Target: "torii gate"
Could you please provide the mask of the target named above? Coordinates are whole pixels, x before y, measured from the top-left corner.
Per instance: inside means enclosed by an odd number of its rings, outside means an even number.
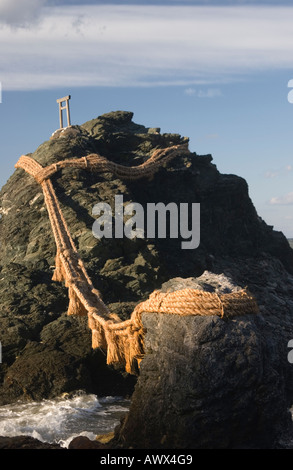
[[[70,126],[71,124],[70,120],[69,103],[69,99],[72,97],[69,95],[64,97],[56,100],[59,105],[59,111],[60,125],[60,129],[64,128],[63,127],[63,121],[62,110],[66,109],[67,117],[67,126]],[[65,106],[61,104],[65,102]]]

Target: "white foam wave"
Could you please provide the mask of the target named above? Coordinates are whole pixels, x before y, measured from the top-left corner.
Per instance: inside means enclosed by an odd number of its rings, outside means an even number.
[[[104,397],[99,399],[96,395],[79,392],[70,397],[63,396],[53,400],[44,400],[40,402],[32,402],[26,403],[20,402],[0,407],[0,435],[10,437],[24,435],[33,437],[43,442],[53,443],[57,443],[64,447],[68,447],[69,444],[74,437],[82,435],[92,439],[98,434],[102,434],[112,431],[119,422],[122,415],[128,411],[129,405],[129,401],[119,397]]]

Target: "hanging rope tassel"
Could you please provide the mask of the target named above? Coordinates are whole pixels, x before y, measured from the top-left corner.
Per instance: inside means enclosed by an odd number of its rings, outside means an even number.
[[[107,350],[107,343],[103,328],[101,325],[97,324],[94,328],[91,328],[92,334],[92,347],[93,349],[97,349],[99,348],[105,351]]]
[[[123,337],[122,339],[118,333],[114,330],[114,331],[108,328],[105,328],[105,335],[107,346],[107,364],[121,364],[123,367],[125,364],[124,352],[123,343]]]
[[[60,250],[57,250],[57,253],[55,259],[55,269],[52,278],[52,280],[58,282],[62,282],[66,280],[66,274],[63,265],[61,257],[61,253]]]
[[[67,316],[68,315],[87,316],[87,311],[86,309],[80,300],[73,287],[69,285],[68,290],[69,300],[69,304],[67,312]]]

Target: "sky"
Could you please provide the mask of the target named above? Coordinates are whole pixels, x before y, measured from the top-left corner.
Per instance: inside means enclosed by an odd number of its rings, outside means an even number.
[[[56,99],[71,94],[70,107],[72,124],[82,124],[107,112],[119,110],[132,111],[134,122],[150,127],[159,127],[161,131],[178,133],[190,139],[189,149],[199,155],[212,154],[213,162],[221,173],[235,174],[244,178],[248,184],[250,196],[260,217],[289,238],[293,237],[293,1],[255,0],[224,1],[208,0],[112,0],[108,1],[98,0],[0,0],[0,187],[4,185],[11,174],[20,155],[35,151],[60,126]]]

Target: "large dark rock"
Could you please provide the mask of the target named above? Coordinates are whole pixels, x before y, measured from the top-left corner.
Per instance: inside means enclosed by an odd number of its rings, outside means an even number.
[[[130,410],[116,434],[117,440],[122,447],[132,447],[148,449],[256,448],[272,448],[279,445],[284,436],[292,435],[292,418],[289,410],[290,396],[286,391],[291,366],[287,362],[286,331],[268,331],[266,316],[261,313],[255,315],[249,314],[227,320],[216,316],[187,316],[150,313],[143,315],[143,323],[147,331],[145,341],[147,353],[141,364],[140,375],[132,398]],[[220,293],[234,292],[236,288],[232,280],[222,275],[205,273],[199,279],[175,279],[163,286],[163,291],[189,287]]]
[[[175,277],[199,277],[205,270],[228,274],[239,285],[249,287],[256,296],[262,307],[261,314],[264,318],[224,325],[216,319],[206,320],[206,326],[195,318],[204,337],[210,327],[224,340],[222,347],[236,344],[238,335],[251,341],[256,351],[266,351],[262,362],[271,361],[271,366],[265,365],[267,384],[273,384],[272,367],[276,372],[276,385],[284,394],[283,400],[289,408],[293,388],[291,367],[286,358],[287,340],[293,338],[292,295],[293,252],[283,234],[275,231],[259,218],[249,196],[247,182],[238,176],[220,174],[209,155],[201,156],[193,154],[176,157],[171,163],[161,168],[151,180],[123,181],[108,173],[100,175],[83,170],[67,169],[53,176],[52,181],[73,238],[94,284],[101,292],[105,303],[123,319],[128,318],[135,305],[168,280]],[[21,169],[17,169],[0,192],[0,243],[1,249],[0,272],[0,339],[2,346],[2,363],[0,367],[0,403],[6,403],[20,398],[33,399],[53,397],[61,393],[80,389],[99,394],[115,394],[132,393],[135,379],[105,365],[105,358],[101,352],[91,350],[91,337],[85,318],[66,317],[68,301],[67,290],[62,284],[51,281],[55,257],[55,245],[40,186]],[[84,156],[97,152],[118,163],[130,166],[144,162],[155,149],[188,142],[187,138],[174,134],[161,134],[158,128],[149,129],[132,121],[133,113],[120,111],[103,115],[84,124],[56,132],[30,156],[45,166],[63,159]],[[91,232],[95,218],[91,215],[93,206],[100,201],[113,205],[115,194],[123,194],[125,202],[134,201],[144,205],[151,202],[201,203],[201,242],[197,249],[184,251],[181,247],[181,239],[96,239]],[[245,350],[241,354],[239,369],[248,380]],[[214,382],[225,389],[225,382],[217,375]],[[254,390],[256,386],[256,375],[247,382]],[[256,356],[252,362],[259,371],[260,359]],[[213,358],[226,358],[225,354],[215,352]],[[144,370],[154,356],[145,359]],[[153,319],[150,328],[157,330]],[[216,336],[212,342],[217,349]],[[219,419],[225,419],[219,410]],[[261,406],[265,403],[258,398]]]

